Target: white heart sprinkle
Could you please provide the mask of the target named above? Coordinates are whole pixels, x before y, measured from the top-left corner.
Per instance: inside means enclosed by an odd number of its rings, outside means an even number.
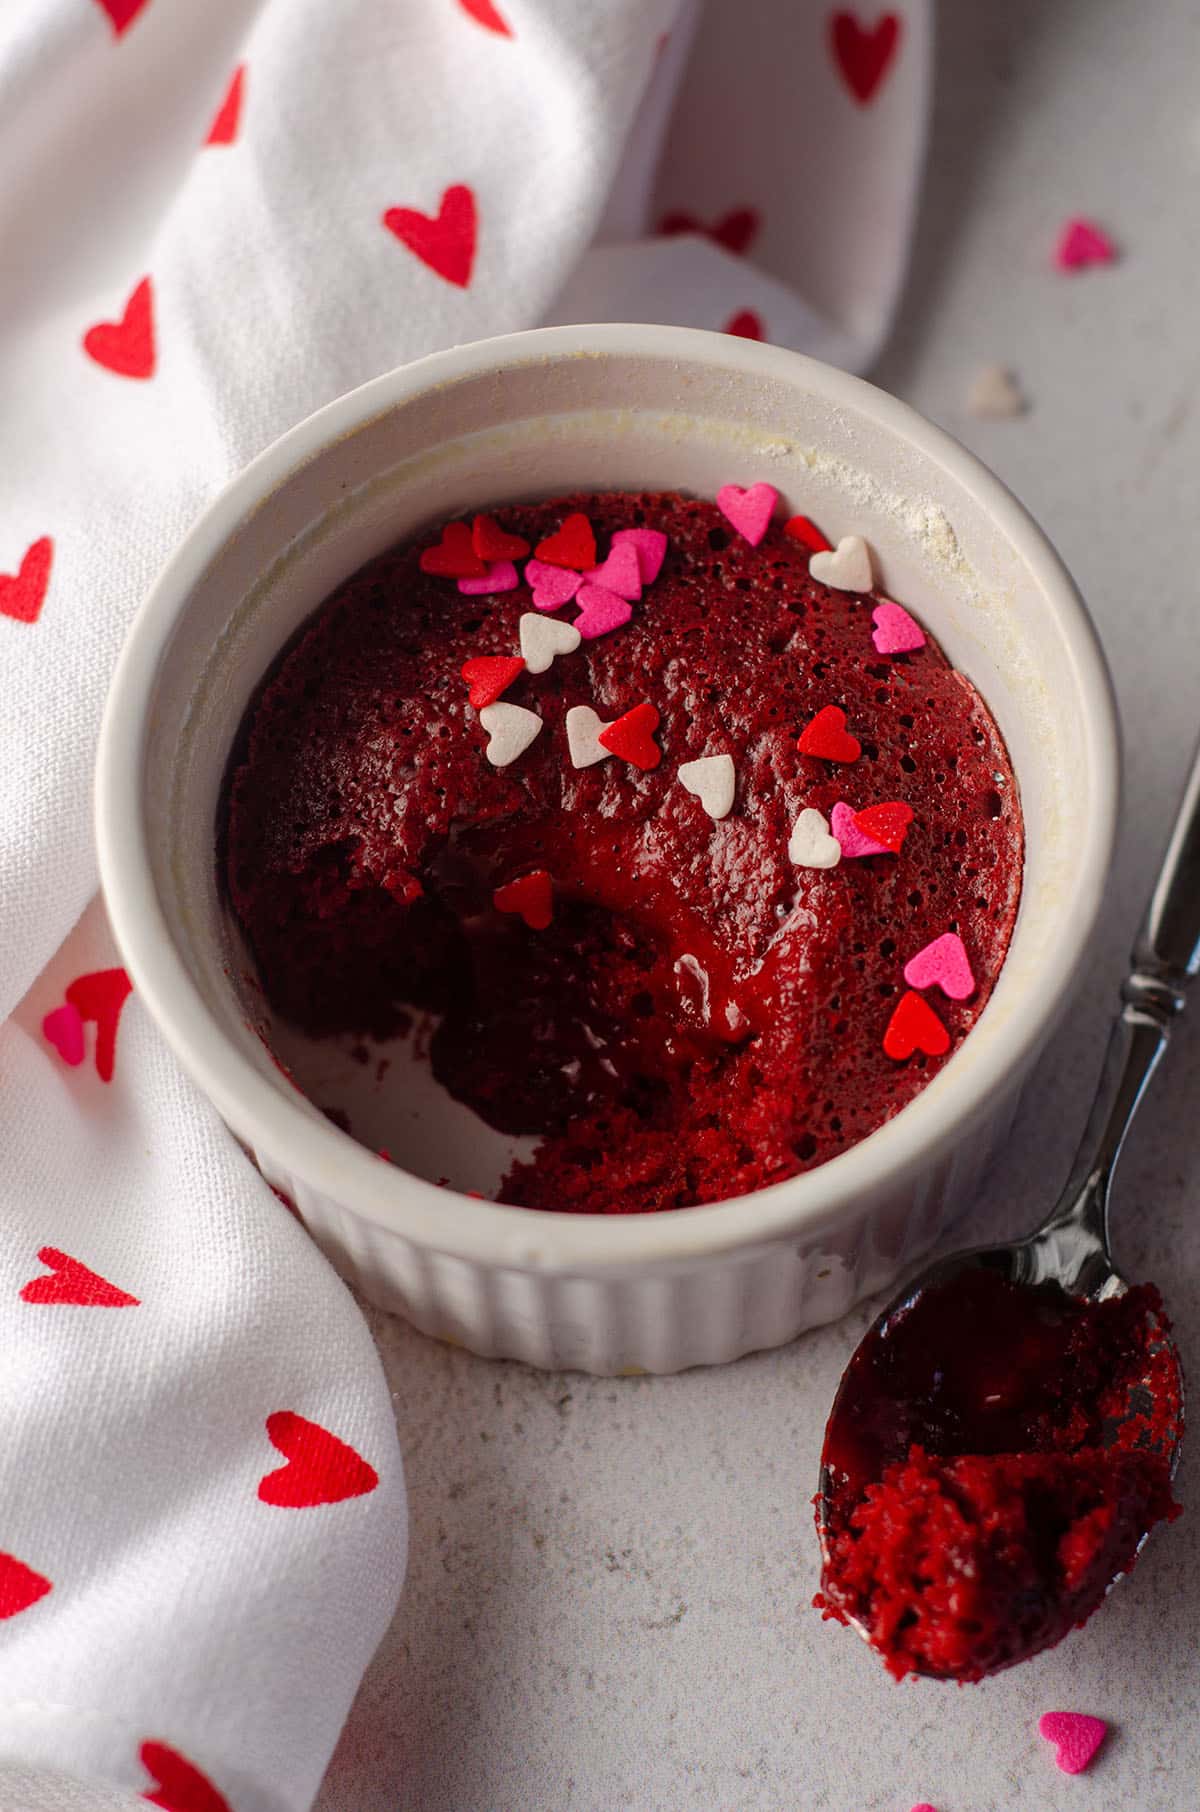
[[[572,764],[577,769],[593,765],[608,758],[611,753],[598,742],[600,732],[609,727],[590,706],[574,706],[567,711],[565,721],[569,753]]]
[[[831,833],[829,823],[820,811],[814,808],[803,809],[795,823],[788,845],[788,858],[796,865],[819,869],[831,869],[839,863],[842,853],[841,845]]]
[[[536,713],[525,708],[502,702],[488,705],[479,712],[479,721],[490,737],[485,753],[489,762],[496,768],[507,766],[518,757],[532,744],[543,728],[543,719]]]
[[[696,797],[709,816],[715,820],[720,820],[727,816],[733,806],[735,793],[735,771],[733,759],[728,753],[695,759],[680,765],[677,771],[678,779],[685,788]]]
[[[870,591],[873,584],[873,573],[870,552],[864,539],[857,535],[848,535],[840,539],[835,550],[815,553],[810,557],[809,570],[812,577],[825,584],[839,590],[861,593]]]
[[[532,613],[524,613],[519,620],[520,649],[528,671],[535,674],[548,671],[556,655],[574,652],[580,646],[581,636],[573,624]]]
[[[980,370],[971,384],[967,397],[967,408],[972,415],[986,419],[1011,419],[1024,413],[1028,404],[1012,374],[1002,366],[990,365]]]

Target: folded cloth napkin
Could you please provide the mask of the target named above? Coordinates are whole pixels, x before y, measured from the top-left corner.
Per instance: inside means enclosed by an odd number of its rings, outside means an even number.
[[[552,319],[651,317],[767,336],[861,365],[885,331],[901,276],[921,156],[930,41],[925,4],[867,19],[791,0],[696,7],[654,0],[6,0],[0,11],[0,1133],[0,1810],[151,1804],[168,1812],[297,1812],[311,1804],[348,1705],[400,1594],[406,1534],[402,1470],[381,1368],[351,1297],[182,1075],[131,993],[98,907],[89,823],[90,765],[105,686],[130,615],[168,552],[214,489],[288,426],[350,386],[438,346]]]

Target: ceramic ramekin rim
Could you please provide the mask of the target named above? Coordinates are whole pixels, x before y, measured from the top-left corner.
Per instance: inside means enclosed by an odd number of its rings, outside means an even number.
[[[1058,554],[1018,500],[975,456],[908,406],[861,379],[784,349],[701,330],[629,323],[542,328],[457,346],[382,375],[330,403],[292,428],[240,472],[200,515],[161,573],[131,626],[110,687],[97,751],[96,832],[101,878],[112,926],[136,989],[187,1071],[238,1136],[255,1152],[286,1154],[291,1173],[371,1222],[444,1254],[482,1263],[560,1274],[689,1265],[709,1255],[823,1231],[869,1190],[901,1182],[949,1151],[992,1101],[1023,1074],[1059,1016],[1100,909],[1114,842],[1120,789],[1119,733],[1112,684],[1095,629]],[[1060,925],[1045,962],[1045,985],[1028,1011],[999,1028],[988,1056],[932,1102],[927,1092],[871,1136],[817,1169],[748,1196],[670,1213],[619,1217],[533,1210],[473,1199],[387,1165],[263,1076],[222,1031],[175,946],[155,886],[141,788],[150,707],[160,667],[191,591],[231,534],[316,453],[424,390],[532,362],[607,355],[687,360],[738,374],[795,381],[798,371],[819,395],[862,412],[930,457],[980,506],[1022,558],[1053,605],[1083,710],[1093,808],[1073,871],[1073,894],[1055,908]]]

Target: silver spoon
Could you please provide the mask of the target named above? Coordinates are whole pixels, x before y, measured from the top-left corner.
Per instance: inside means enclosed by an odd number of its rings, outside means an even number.
[[[1112,1028],[1095,1101],[1064,1191],[1053,1211],[1028,1237],[1015,1243],[974,1249],[936,1262],[895,1297],[868,1330],[843,1374],[825,1432],[817,1506],[817,1523],[824,1562],[830,1563],[830,1538],[846,1510],[834,1502],[847,1483],[832,1460],[856,1434],[847,1419],[856,1413],[854,1378],[900,1357],[897,1342],[916,1297],[936,1286],[943,1302],[946,1286],[974,1271],[988,1271],[1018,1285],[1057,1285],[1070,1296],[1100,1303],[1124,1295],[1130,1287],[1113,1263],[1109,1243],[1109,1205],[1112,1177],[1131,1122],[1167,1044],[1174,1019],[1184,1008],[1187,985],[1200,970],[1200,751],[1198,747],[1162,865],[1121,991],[1122,1006]],[[1151,1342],[1158,1398],[1164,1402],[1169,1388],[1179,1409],[1170,1431],[1170,1472],[1175,1473],[1182,1433],[1182,1377],[1177,1348],[1160,1324]],[[1131,1392],[1131,1413],[1150,1408],[1150,1379],[1140,1400]],[[849,1622],[869,1641],[864,1625],[847,1612]]]

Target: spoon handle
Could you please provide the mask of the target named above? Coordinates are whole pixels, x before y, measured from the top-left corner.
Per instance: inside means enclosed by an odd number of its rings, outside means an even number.
[[[1122,1007],[1112,1028],[1095,1101],[1062,1199],[1041,1232],[1075,1227],[1109,1255],[1108,1206],[1110,1182],[1130,1124],[1167,1043],[1174,1018],[1184,1008],[1186,985],[1200,970],[1200,746],[1194,753],[1188,779],[1153,892],[1133,949],[1130,968],[1121,989]]]

